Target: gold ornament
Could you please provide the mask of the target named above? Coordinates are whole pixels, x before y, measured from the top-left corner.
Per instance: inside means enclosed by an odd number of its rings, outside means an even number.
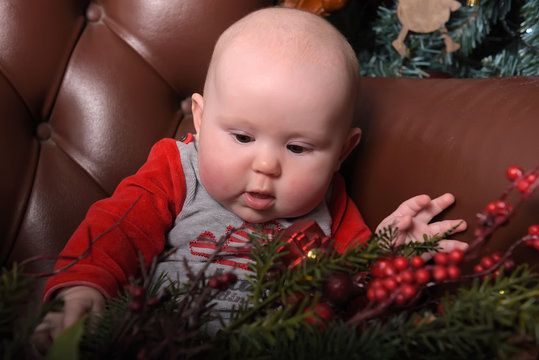
[[[470,7],[479,6],[480,4],[480,0],[467,0],[467,6]]]

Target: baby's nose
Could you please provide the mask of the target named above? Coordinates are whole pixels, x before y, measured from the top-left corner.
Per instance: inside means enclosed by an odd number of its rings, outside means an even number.
[[[276,156],[269,151],[265,151],[267,152],[260,153],[255,156],[253,162],[252,167],[255,172],[264,174],[265,175],[275,177],[281,175],[281,169],[280,162],[277,156]]]

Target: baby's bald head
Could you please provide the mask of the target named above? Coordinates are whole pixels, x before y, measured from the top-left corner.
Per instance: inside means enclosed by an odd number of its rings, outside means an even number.
[[[352,48],[342,34],[324,19],[316,15],[305,11],[294,9],[277,7],[263,9],[252,13],[241,19],[228,28],[220,37],[216,44],[208,72],[204,90],[204,97],[211,96],[211,86],[213,82],[222,83],[217,86],[222,86],[227,80],[227,74],[222,73],[224,63],[229,65],[233,62],[242,67],[242,58],[248,57],[252,60],[259,61],[261,67],[260,72],[264,72],[263,66],[276,68],[281,67],[289,71],[308,71],[315,76],[328,77],[341,88],[348,106],[355,106],[358,92],[359,67],[356,56]]]

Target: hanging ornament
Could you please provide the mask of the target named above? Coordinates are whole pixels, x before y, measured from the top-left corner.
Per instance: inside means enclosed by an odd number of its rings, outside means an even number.
[[[401,56],[406,56],[406,48],[404,40],[409,30],[420,33],[429,33],[438,30],[440,30],[444,39],[445,47],[447,53],[453,52],[459,49],[460,45],[454,41],[449,35],[445,24],[449,19],[450,13],[459,9],[461,5],[458,1],[452,0],[399,0],[399,4],[397,8],[397,15],[402,26],[402,28],[397,38],[391,44]]]
[[[330,12],[338,10],[342,8],[346,4],[347,0],[283,0],[281,4],[285,7],[302,9],[322,16],[328,16]]]
[[[467,6],[470,7],[479,6],[480,4],[480,0],[467,0]]]
[[[307,258],[312,261],[316,261],[323,255],[325,250],[328,246],[330,241],[329,237],[325,235],[323,231],[315,221],[301,219],[297,221],[292,225],[283,231],[281,237],[286,241],[286,245],[280,248],[278,252],[286,251],[286,254],[279,259],[289,268],[294,267]]]

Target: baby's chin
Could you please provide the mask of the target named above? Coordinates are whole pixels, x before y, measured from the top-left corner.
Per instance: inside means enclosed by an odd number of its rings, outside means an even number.
[[[282,213],[271,211],[258,211],[251,209],[242,209],[241,211],[237,211],[231,210],[233,212],[239,217],[246,222],[253,224],[258,224],[265,223],[279,219],[290,219],[299,217],[307,213]]]

